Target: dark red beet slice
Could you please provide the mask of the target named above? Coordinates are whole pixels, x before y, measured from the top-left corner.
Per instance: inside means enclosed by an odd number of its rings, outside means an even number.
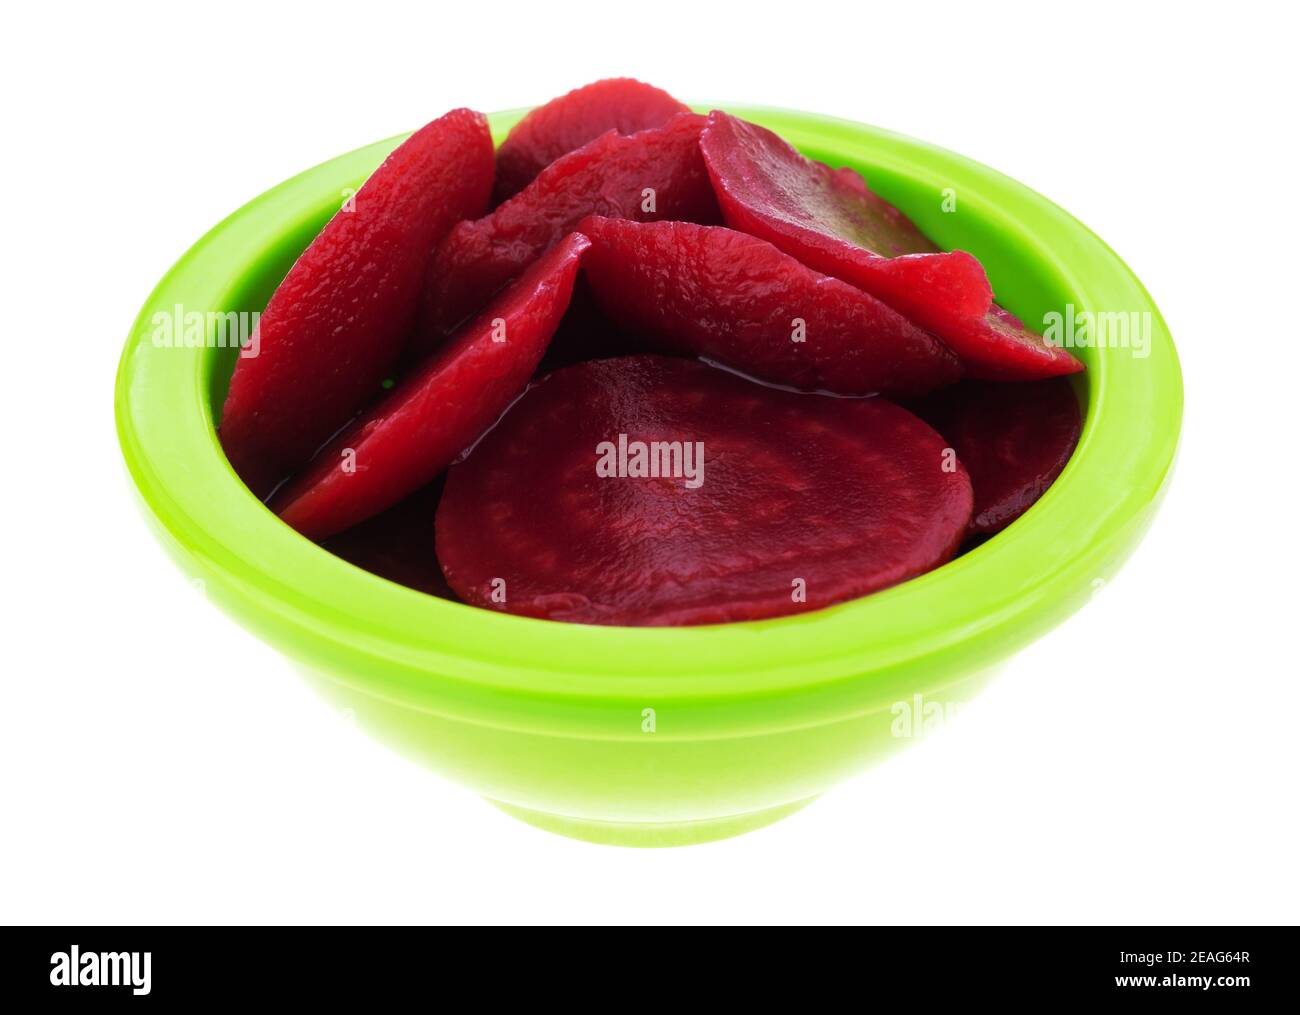
[[[702,136],[701,147],[727,224],[767,240],[813,268],[864,289],[947,343],[973,376],[1001,379],[1033,379],[1076,372],[1083,367],[1067,350],[1051,346],[1009,314],[992,305],[992,292],[982,267],[973,256],[960,250],[941,254],[900,211],[872,193],[857,173],[809,160],[769,130],[715,110]]]
[[[959,356],[971,378],[998,381],[1030,381],[1068,375],[1082,371],[1085,365],[1066,349],[1049,344],[1043,337],[1027,328],[1019,318],[995,303],[983,317],[955,321],[942,337],[947,345]]]
[[[699,137],[706,119],[692,114],[678,114],[667,125],[624,137],[612,131],[549,165],[528,187],[484,218],[459,224],[444,240],[430,264],[423,320],[411,352],[417,356],[432,350],[460,321],[477,310],[496,291],[589,214],[649,220],[719,221],[717,205],[699,150]]]
[[[256,355],[239,358],[226,399],[220,429],[223,448],[236,471],[260,497],[305,460],[377,392],[401,353],[417,315],[422,284],[432,249],[456,221],[483,213],[492,184],[494,150],[484,116],[459,108],[423,127],[396,149],[359,190],[351,204],[336,214],[291,268],[259,320]]]
[[[979,261],[964,252],[941,253],[902,212],[870,191],[861,176],[849,168],[836,169],[804,157],[772,131],[717,110],[712,113],[700,144],[727,224],[761,236],[819,270],[867,288],[866,282],[882,291],[873,293],[888,303],[894,298],[924,302],[927,296],[956,315],[981,316],[991,306],[992,292]]]
[[[853,399],[772,389],[695,361],[657,356],[636,356],[583,363],[538,380],[467,458],[450,471],[437,518],[437,552],[450,586],[470,604],[524,615],[592,624],[681,625],[756,619],[820,608],[895,584],[947,560],[965,533],[972,501],[969,479],[935,432],[905,410],[880,398]],[[675,464],[656,456],[658,478],[637,477],[638,442],[680,442]],[[598,475],[598,461],[625,440],[627,475]],[[702,471],[698,467],[695,441],[703,443]]]
[[[309,538],[322,539],[382,511],[434,478],[493,423],[528,382],[567,306],[582,252],[590,245],[586,237],[574,233],[535,263],[455,338],[403,380],[391,394],[361,416],[323,450],[306,470],[277,494],[270,504],[283,520]]]
[[[1000,531],[1026,511],[1056,479],[1072,455],[1081,433],[1081,414],[1075,394],[1066,378],[1057,378],[1034,382],[1013,383],[965,382],[908,405],[945,437],[969,472],[976,497],[970,528],[972,533],[990,534]]]
[[[809,269],[764,240],[726,228],[677,222],[645,223],[590,217],[578,228],[593,241],[582,267],[601,309],[625,328],[658,339],[661,351],[709,357],[765,380],[809,390],[820,389],[845,394],[921,394],[958,380],[962,369],[953,354],[938,340],[862,290]]]
[[[689,111],[688,107],[660,89],[630,78],[617,78],[598,81],[574,90],[533,110],[514,126],[498,150],[494,202],[500,203],[520,191],[554,160],[586,144],[610,129],[624,135],[663,125],[676,113]]]
[[[437,506],[442,490],[442,481],[438,480],[409,496],[391,508],[321,543],[324,548],[352,564],[388,580],[440,598],[456,599],[447,584],[435,557],[434,523]]]

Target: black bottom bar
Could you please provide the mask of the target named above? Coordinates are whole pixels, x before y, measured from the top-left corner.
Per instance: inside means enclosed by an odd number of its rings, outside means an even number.
[[[812,956],[738,930],[714,931],[710,941],[662,940],[649,948],[606,931],[605,953],[591,954],[586,942],[562,956],[558,931],[547,932],[544,949],[526,938],[502,948],[471,930],[412,928],[40,928],[7,928],[0,960],[0,995],[42,1002],[78,999],[88,1003],[268,999],[375,1002],[413,997],[446,998],[448,987],[491,1002],[513,987],[550,1000],[599,1005],[621,996],[656,998],[661,1005],[697,1007],[703,982],[731,1001],[793,982],[810,1000],[829,999],[843,990],[867,1003],[898,992],[928,1004],[938,999],[970,1000],[1207,1001],[1236,1007],[1294,997],[1296,984],[1291,928],[876,928],[852,931],[839,946]]]

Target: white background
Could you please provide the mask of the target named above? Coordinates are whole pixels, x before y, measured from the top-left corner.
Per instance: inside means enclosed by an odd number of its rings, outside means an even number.
[[[7,360],[3,387],[4,655],[0,726],[0,919],[6,922],[771,921],[938,922],[1295,922],[1300,916],[1297,882],[1296,443],[1296,207],[1294,29],[1272,20],[1283,5],[1233,3],[1212,20],[1188,5],[1096,4],[1057,14],[1044,4],[591,4],[311,4],[295,9],[263,1],[194,7],[20,5],[5,12],[3,273]],[[130,498],[111,423],[112,381],[121,343],[138,307],[170,263],[222,216],[283,178],[344,151],[416,126],[458,104],[490,110],[542,101],[591,79],[634,74],[686,98],[786,105],[859,119],[937,142],[1001,169],[1062,204],[1103,236],[1138,273],[1164,311],[1184,358],[1187,410],[1180,465],[1161,517],[1129,567],[1080,614],[1016,658],[974,707],[945,730],[774,827],[736,840],[682,850],[628,851],[579,844],[532,830],[367,740],[311,694],[277,655],[206,604],[156,548]]]

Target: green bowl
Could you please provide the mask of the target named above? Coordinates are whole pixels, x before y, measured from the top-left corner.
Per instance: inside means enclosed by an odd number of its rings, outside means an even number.
[[[203,341],[166,343],[162,324],[170,314],[259,311],[293,261],[345,198],[402,138],[375,143],[300,174],[248,203],[201,238],[164,277],[146,302],[126,344],[116,384],[117,432],[134,485],[162,543],[217,604],[300,666],[312,684],[380,740],[539,827],[590,841],[635,845],[678,845],[726,837],[775,821],[911,739],[973,693],[1003,660],[1075,611],[1126,559],[1152,520],[1174,460],[1182,413],[1181,370],[1166,326],[1138,279],[1096,235],[1044,197],[984,166],[929,144],[874,128],[799,112],[739,107],[730,111],[773,128],[810,156],[855,168],[944,247],[972,250],[985,263],[1000,302],[1032,323],[1051,313],[1133,314],[1149,344],[1076,349],[1089,367],[1078,383],[1087,418],[1070,465],[1039,503],[1003,533],[934,572],[869,597],[801,616],[712,627],[637,629],[570,625],[500,614],[433,598],[386,581],[334,557],[285,526],[240,483],[224,457],[213,429],[236,354],[209,329]],[[524,111],[490,117],[498,140]]]

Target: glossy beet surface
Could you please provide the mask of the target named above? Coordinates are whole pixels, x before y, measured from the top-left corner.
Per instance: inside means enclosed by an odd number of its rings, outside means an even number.
[[[288,525],[317,540],[334,534],[385,509],[433,479],[489,426],[525,387],[567,307],[581,255],[588,245],[586,238],[575,233],[553,248],[443,348],[410,374],[388,396],[363,415],[326,447],[301,475],[275,496],[271,505]]]
[[[962,360],[969,376],[986,380],[1029,381],[1069,375],[1084,370],[1084,365],[1067,350],[1047,343],[1041,335],[1033,331],[1012,313],[995,304],[982,317],[962,319],[952,323],[941,337]]]
[[[483,213],[492,186],[493,150],[484,116],[462,109],[453,111],[416,132],[384,161],[301,255],[270,299],[257,330],[253,355],[239,358],[222,413],[220,435],[227,457],[250,488],[263,497],[284,476],[301,465],[377,391],[398,358],[416,317],[423,278],[432,248],[456,221]]]
[[[958,361],[943,344],[861,289],[811,270],[764,240],[723,227],[674,222],[645,223],[592,217],[579,226],[594,244],[584,259],[584,271],[601,310],[629,331],[655,338],[662,351],[709,357],[765,380],[809,390],[821,389],[844,394],[919,394],[956,381],[962,373]]]
[[[697,143],[705,120],[693,114],[679,114],[664,126],[624,137],[612,131],[551,164],[525,189],[484,218],[459,224],[441,244],[429,269],[423,318],[414,352],[430,352],[462,319],[478,310],[491,295],[590,214],[646,220],[667,219],[717,222],[717,206]]]
[[[970,526],[972,533],[990,534],[1000,531],[1031,507],[1061,473],[1079,441],[1082,423],[1078,400],[1069,382],[1061,377],[1043,381],[1018,383],[967,382],[912,403],[909,407],[934,427],[949,442],[970,474],[976,500]]]
[[[1067,350],[1053,347],[992,303],[993,294],[982,267],[972,255],[961,251],[940,253],[901,212],[871,192],[858,174],[807,159],[770,130],[715,110],[702,136],[701,147],[727,224],[768,240],[813,268],[864,289],[942,339],[962,361],[971,375],[1001,379],[1032,379],[1075,372],[1083,367]]]
[[[637,356],[586,363],[549,374],[530,389],[448,477],[437,519],[437,549],[448,583],[468,603],[513,613],[591,624],[680,625],[755,619],[816,609],[895,584],[947,560],[966,531],[972,503],[969,478],[951,459],[940,436],[910,413],[883,399],[850,399],[772,389],[697,362],[656,356]],[[640,475],[638,442],[678,442],[676,457],[658,458],[658,479]]]
[[[883,298],[903,293],[910,284],[920,291],[909,296],[919,303],[934,302],[962,315],[982,315],[992,303],[992,292],[982,268],[972,256],[963,252],[942,253],[903,213],[870,191],[862,177],[851,169],[835,169],[805,157],[770,130],[715,110],[702,137],[702,150],[728,225],[763,236],[817,269],[858,284],[870,282]]]
[[[524,188],[547,166],[561,156],[586,144],[610,129],[624,135],[663,125],[676,113],[689,112],[689,108],[661,89],[630,78],[615,78],[598,81],[576,89],[533,110],[514,126],[498,150],[494,202],[499,204]]]

